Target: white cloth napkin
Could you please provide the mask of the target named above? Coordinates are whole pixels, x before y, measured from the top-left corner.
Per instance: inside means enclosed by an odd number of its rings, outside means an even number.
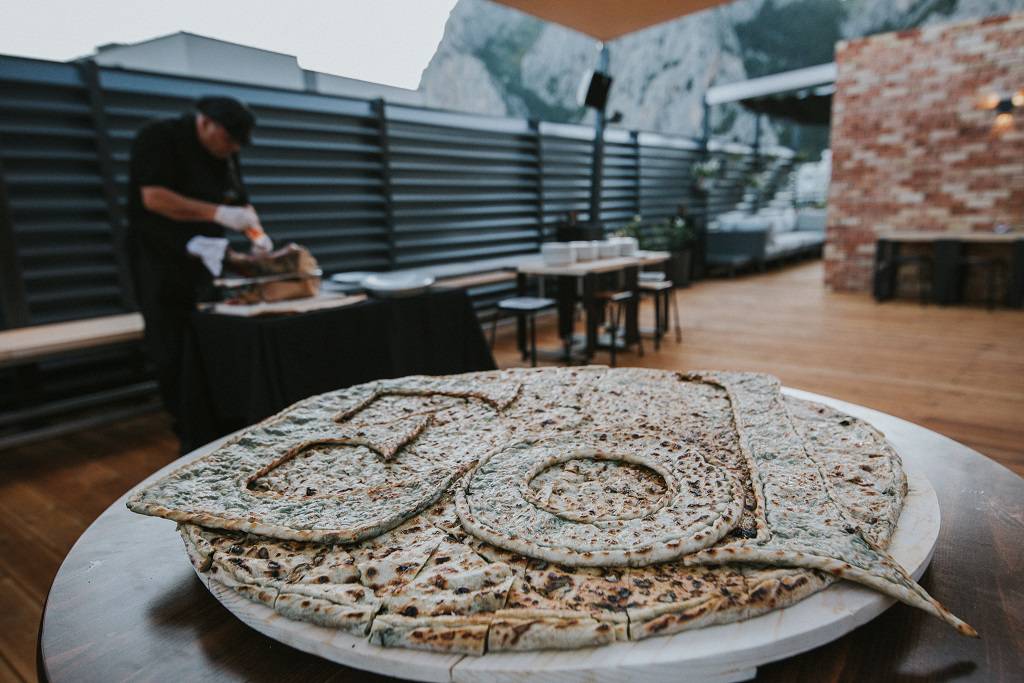
[[[226,238],[214,238],[203,236],[196,236],[187,241],[186,248],[187,252],[199,258],[214,278],[222,274],[224,257],[229,244]]]

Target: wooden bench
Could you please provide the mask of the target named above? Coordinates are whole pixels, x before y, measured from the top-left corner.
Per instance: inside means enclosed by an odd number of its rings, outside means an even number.
[[[145,379],[127,385],[101,389],[85,394],[50,400],[0,413],[0,433],[0,450],[127,418],[159,408],[155,380]],[[30,364],[63,355],[138,342],[143,338],[144,323],[139,313],[129,313],[81,320],[41,325],[0,331],[0,368],[17,376],[34,377],[35,370]]]
[[[144,326],[141,314],[129,313],[75,321],[48,324],[0,331],[0,367],[29,363],[58,354],[141,340]]]
[[[515,281],[517,273],[513,270],[501,270],[441,279],[436,282],[437,286],[453,288],[468,289],[507,282]]]

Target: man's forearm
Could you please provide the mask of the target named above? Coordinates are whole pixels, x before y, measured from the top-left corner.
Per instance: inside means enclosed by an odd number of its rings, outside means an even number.
[[[141,189],[142,202],[146,209],[173,220],[192,222],[213,221],[218,205],[213,203],[188,198],[166,188],[158,186],[146,186]]]

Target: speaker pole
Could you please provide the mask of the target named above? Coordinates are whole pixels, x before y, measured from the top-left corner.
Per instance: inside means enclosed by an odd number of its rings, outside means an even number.
[[[590,208],[590,225],[596,228],[602,228],[600,216],[604,147],[604,132],[606,120],[606,114],[607,98],[599,107],[595,108],[596,116],[595,134],[592,159]],[[600,50],[596,72],[609,73],[609,50],[606,43],[602,43]]]

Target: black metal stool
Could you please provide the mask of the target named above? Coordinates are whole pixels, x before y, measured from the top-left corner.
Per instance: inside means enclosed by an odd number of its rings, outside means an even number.
[[[883,278],[889,277],[893,283],[893,290],[890,295],[895,298],[898,292],[899,280],[899,272],[901,268],[911,265],[916,265],[918,270],[918,292],[920,303],[925,305],[932,297],[932,288],[934,265],[931,255],[921,254],[919,255],[897,255],[884,259],[877,264],[879,276]]]
[[[992,256],[965,256],[960,260],[958,265],[962,269],[963,275],[961,281],[965,290],[968,279],[968,274],[972,271],[980,271],[985,277],[985,287],[986,305],[989,310],[994,310],[998,295],[998,287],[997,282],[1000,278],[1004,283],[1008,281],[1009,265],[1002,259]]]
[[[542,297],[511,297],[498,302],[496,311],[492,321],[491,338],[490,343],[492,350],[495,342],[497,322],[504,311],[516,315],[519,324],[525,324],[528,332],[528,349],[522,349],[522,360],[530,359],[532,368],[537,366],[536,326],[535,317],[537,313],[554,308],[557,304],[556,300]]]
[[[608,322],[606,326],[609,336],[610,366],[616,368],[616,358],[618,342],[618,332],[625,326],[625,318],[628,306],[634,303],[635,297],[632,291],[626,290],[622,291],[600,291],[595,293],[594,297],[604,305]],[[638,334],[636,342],[638,349],[638,355],[644,356],[642,340]]]
[[[662,279],[656,279],[650,276],[641,278],[638,285],[641,298],[646,294],[652,295],[655,308],[655,317],[654,340],[655,350],[660,349],[660,341],[669,328],[670,324],[674,323],[676,342],[681,342],[681,330],[677,303],[675,295],[674,283],[670,280],[665,279],[662,273]]]

